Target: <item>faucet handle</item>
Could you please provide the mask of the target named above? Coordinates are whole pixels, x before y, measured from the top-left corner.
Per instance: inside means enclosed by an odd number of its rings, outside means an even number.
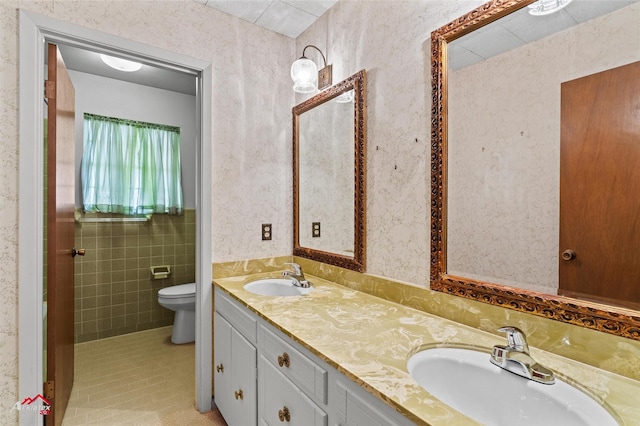
[[[290,265],[293,271],[296,275],[302,275],[302,269],[300,265],[292,262],[293,263],[285,263],[285,265]]]
[[[506,334],[508,345],[509,349],[510,349],[528,354],[529,350],[525,334],[519,328],[511,326],[503,326],[497,330]]]

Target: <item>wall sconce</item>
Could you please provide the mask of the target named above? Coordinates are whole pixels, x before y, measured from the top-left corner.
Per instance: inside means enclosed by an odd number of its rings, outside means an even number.
[[[307,45],[303,50],[302,57],[292,64],[290,73],[294,84],[293,88],[295,92],[302,93],[311,93],[317,90],[322,90],[332,85],[332,65],[327,65],[325,56],[315,45]],[[305,50],[310,47],[316,49],[321,55],[324,62],[324,67],[318,71],[316,64],[305,56]]]

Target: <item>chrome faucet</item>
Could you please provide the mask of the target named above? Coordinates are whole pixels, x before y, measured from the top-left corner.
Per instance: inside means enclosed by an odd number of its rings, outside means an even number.
[[[494,345],[490,361],[494,364],[510,372],[540,383],[547,384],[553,384],[555,381],[552,371],[540,365],[530,356],[525,334],[520,329],[510,326],[506,326],[498,329],[498,331],[506,333],[508,346]]]
[[[309,288],[312,284],[308,281],[307,281],[302,270],[302,268],[299,264],[295,263],[286,263],[286,265],[290,265],[292,267],[292,271],[283,271],[282,276],[289,277],[292,281],[294,286],[305,288]]]

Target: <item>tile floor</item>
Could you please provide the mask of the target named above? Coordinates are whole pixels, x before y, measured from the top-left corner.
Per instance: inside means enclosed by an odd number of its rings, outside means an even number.
[[[62,426],[85,425],[205,425],[227,426],[217,410],[201,415],[195,408],[195,344],[174,345],[170,342],[171,326],[169,326],[75,345],[75,378],[71,396]]]

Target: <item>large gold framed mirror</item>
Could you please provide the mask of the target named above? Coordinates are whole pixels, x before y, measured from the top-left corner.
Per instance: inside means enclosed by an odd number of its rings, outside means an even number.
[[[293,108],[293,161],[294,255],[341,267],[363,272],[365,268],[366,217],[365,213],[366,193],[366,72],[363,70],[325,90]]]
[[[577,115],[585,105],[592,108],[596,101],[590,92],[569,103],[576,83],[603,76],[606,84],[618,78],[604,74],[640,65],[640,1],[574,0],[557,12],[540,16],[531,13],[539,4],[532,0],[495,0],[487,3],[431,33],[432,94],[431,251],[431,289],[640,341],[640,280],[627,278],[640,264],[640,245],[617,250],[618,237],[606,225],[576,227],[579,234],[600,233],[596,263],[603,268],[612,259],[629,254],[631,259],[600,279],[601,293],[581,288],[583,278],[569,290],[562,277],[564,267],[586,264],[586,251],[575,250],[565,242],[564,229],[580,220],[590,208],[582,201],[592,194],[589,186],[568,185],[565,174],[572,155],[566,140],[571,135],[570,114]],[[622,115],[631,117],[632,130],[625,133],[635,142],[640,142],[640,122],[636,119],[640,89],[615,91],[604,90],[602,99],[627,109],[603,121],[608,127]],[[597,160],[598,181],[609,162],[617,174],[620,163],[627,161],[631,169],[638,168],[629,155],[610,159],[608,139]],[[619,235],[633,234],[638,208],[618,222]],[[592,192],[605,199],[614,186],[609,185]],[[577,117],[578,123],[593,125],[595,115]],[[635,92],[637,97],[624,105],[622,92]],[[635,191],[633,180],[623,179],[620,187]],[[581,156],[577,175],[589,174]],[[571,216],[565,213],[572,204],[579,210]],[[640,197],[616,195],[617,199]],[[619,287],[626,278],[626,289]]]

